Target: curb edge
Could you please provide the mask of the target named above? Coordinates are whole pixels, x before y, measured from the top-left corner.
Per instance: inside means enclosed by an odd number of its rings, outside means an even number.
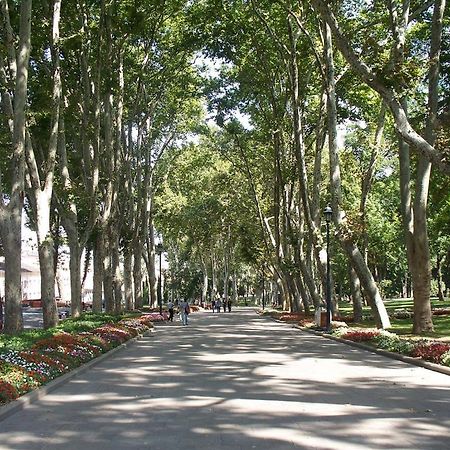
[[[27,393],[7,404],[3,406],[0,406],[0,422],[12,415],[24,409],[33,403],[42,398],[47,394],[58,388],[62,384],[83,373],[89,369],[105,360],[121,350],[133,344],[144,337],[148,336],[154,332],[155,328],[151,328],[142,334],[135,337],[108,351],[72,370]]]
[[[326,333],[315,330],[308,329],[297,325],[293,327],[309,333],[324,337],[331,340],[374,353],[409,364],[435,371],[446,375],[450,375],[450,368],[437,364],[407,356],[381,349],[371,347],[361,343],[343,339],[335,336],[329,335]]]

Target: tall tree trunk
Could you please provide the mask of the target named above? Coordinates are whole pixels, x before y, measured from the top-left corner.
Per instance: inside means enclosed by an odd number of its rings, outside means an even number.
[[[115,298],[113,286],[113,280],[114,276],[112,262],[112,250],[111,235],[108,229],[105,232],[104,240],[103,263],[103,282],[105,302],[105,312],[108,314],[115,314]]]
[[[312,302],[309,294],[308,296],[308,291],[306,287],[306,285],[302,277],[299,277],[298,282],[299,292],[301,295],[301,301],[305,315],[308,316],[311,314],[311,306],[315,307],[314,306]]]
[[[202,256],[202,270],[203,280],[202,285],[201,302],[204,306],[207,302],[208,285],[209,285],[208,271],[207,266]]]
[[[122,314],[122,289],[123,279],[120,264],[119,241],[119,231],[118,227],[115,222],[112,226],[111,237],[112,242],[111,255],[111,270],[113,279],[112,282],[114,294],[114,314]]]
[[[103,237],[103,232],[99,232],[95,234],[94,248],[93,261],[93,312],[97,313],[101,313],[103,308],[103,271],[103,254],[104,250]]]
[[[81,285],[81,262],[82,250],[79,244],[78,235],[78,230],[72,226],[72,224],[67,222],[65,218],[63,218],[64,227],[67,234],[70,253],[69,267],[70,271],[71,297],[71,311],[72,317],[76,318],[79,317],[82,312]]]
[[[442,269],[442,265],[443,255],[438,252],[436,264],[437,279],[438,291],[438,297],[440,301],[445,301],[444,291],[443,288]]]
[[[3,194],[3,186],[0,185],[0,229],[5,255],[5,304],[4,331],[8,334],[19,334],[23,329],[22,306],[21,271],[21,233],[24,190],[25,150],[26,132],[26,113],[28,78],[28,70],[31,41],[31,20],[32,0],[23,0],[21,3],[18,50],[16,59],[15,54],[14,41],[8,39],[8,51],[11,59],[10,64],[14,69],[12,75],[15,79],[14,100],[8,99],[8,106],[11,110],[12,139],[13,146],[11,166],[11,193],[7,206]],[[4,21],[9,25],[9,14],[7,8],[7,1],[3,8]],[[6,92],[1,96],[5,99]]]
[[[359,212],[360,212],[362,228],[362,246],[361,251],[367,266],[368,262],[368,244],[367,221],[366,212],[367,202],[373,181],[376,168],[376,164],[380,150],[383,134],[386,110],[386,105],[382,102],[378,118],[376,130],[372,146],[369,164],[366,170],[361,183],[361,196]],[[361,293],[361,284],[356,272],[353,268],[350,268],[350,283],[353,306],[353,313],[356,321],[359,322],[362,320],[362,313],[363,299]]]
[[[143,280],[142,271],[142,249],[141,245],[139,241],[135,242],[133,257],[134,261],[133,272],[134,290],[135,306],[136,309],[141,309],[143,305],[143,301],[142,278]]]
[[[211,302],[217,300],[218,296],[217,283],[217,272],[216,257],[214,251],[215,250],[211,250],[211,269],[212,279],[211,298]]]
[[[367,254],[368,248],[367,220],[366,215],[367,202],[369,195],[372,186],[376,168],[376,164],[378,159],[382,142],[386,111],[386,107],[384,103],[382,103],[378,117],[377,126],[371,151],[370,160],[361,183],[361,198],[359,211],[360,211],[362,227],[362,247],[361,251],[367,264],[368,256]]]
[[[65,127],[64,114],[60,114],[60,119],[58,143],[59,163],[62,182],[61,193],[59,192],[54,197],[55,201],[61,220],[62,225],[65,230],[69,240],[70,258],[71,310],[73,317],[78,317],[81,313],[82,308],[81,297],[81,265],[80,263],[83,249],[87,242],[95,223],[96,217],[94,203],[96,200],[95,194],[90,196],[90,213],[85,227],[82,234],[78,225],[78,210],[72,194],[73,185],[70,177],[65,138]],[[62,201],[58,196],[64,196],[66,201]],[[95,302],[95,289],[94,291],[94,304]]]
[[[413,292],[414,300],[414,316],[413,333],[418,334],[433,331],[432,315],[430,298],[431,280],[431,266],[427,228],[427,204],[428,190],[431,171],[431,163],[422,156],[419,156],[417,172],[413,219],[414,221],[414,240],[411,242],[413,246],[411,250],[410,268],[412,277]]]
[[[362,322],[363,314],[363,301],[361,293],[361,286],[360,281],[353,267],[350,266],[350,286],[353,308],[354,323],[358,323]]]
[[[224,262],[223,283],[223,301],[226,302],[228,301],[229,293],[229,258],[228,249],[225,249]]]
[[[48,153],[46,159],[38,164],[45,169],[40,173],[31,143],[31,139],[27,135],[26,146],[26,153],[29,176],[31,204],[34,210],[35,220],[37,231],[38,249],[41,279],[41,298],[43,310],[43,324],[45,329],[58,325],[58,314],[55,296],[55,273],[53,261],[53,238],[50,225],[51,205],[55,164],[58,147],[58,141],[60,117],[60,106],[62,91],[60,69],[59,29],[61,5],[61,0],[53,0],[53,19],[51,53],[53,66],[53,84],[51,125],[48,149]]]
[[[151,218],[149,225],[148,237],[147,241],[148,265],[147,269],[149,281],[149,304],[152,306],[156,306],[158,303],[156,268],[155,259],[155,242],[153,221]],[[149,216],[152,218],[152,215]]]
[[[353,241],[350,231],[347,226],[344,217],[344,213],[341,208],[342,201],[340,168],[337,144],[337,116],[333,53],[332,46],[331,31],[327,23],[325,26],[325,50],[327,93],[328,97],[327,105],[328,117],[329,153],[330,165],[330,187],[331,191],[334,223],[336,227],[336,235],[356,272],[360,280],[367,297],[377,324],[379,326],[383,328],[390,328],[390,321],[379,291],[374,279],[360,251]]]
[[[289,23],[290,53],[289,73],[291,89],[291,99],[293,111],[293,128],[295,155],[299,177],[299,193],[301,212],[304,216],[306,225],[308,232],[311,245],[314,250],[314,254],[323,284],[325,280],[326,269],[319,255],[322,248],[322,241],[319,230],[313,219],[311,211],[311,199],[309,193],[309,187],[306,167],[302,117],[301,112],[301,106],[299,94],[299,79],[297,55],[297,42],[300,31],[295,31],[290,18]]]
[[[309,311],[309,299],[311,299],[315,308],[321,306],[322,302],[319,292],[318,292],[316,283],[305,258],[303,251],[303,237],[304,221],[301,212],[298,212],[299,222],[299,233],[301,238],[298,243],[294,248],[294,258],[296,266],[298,267],[300,272],[298,275],[300,292],[304,306],[305,304],[305,312]],[[288,228],[291,238],[294,239],[295,234],[294,234],[292,225],[288,222]]]
[[[236,272],[233,272],[232,277],[232,301],[235,306],[237,304],[238,296],[238,289],[237,276]],[[277,292],[278,290],[278,285],[277,287]]]
[[[431,170],[431,161],[422,154],[419,158],[417,172],[416,189],[414,205],[414,256],[411,260],[412,264],[414,303],[414,319],[413,332],[418,334],[433,331],[432,315],[430,297],[431,267],[428,236],[427,231],[427,205],[428,193]],[[436,140],[436,127],[438,108],[438,90],[443,20],[446,3],[446,0],[435,0],[431,33],[430,58],[430,64],[428,76],[428,114],[425,132],[425,139],[433,148]]]
[[[124,285],[125,307],[126,311],[130,311],[134,310],[133,287],[132,268],[133,260],[133,256],[130,248],[127,246],[124,250]]]
[[[42,201],[41,199],[37,199],[37,203],[42,202],[37,213],[38,233],[38,251],[40,267],[41,289],[41,297],[43,312],[43,325],[45,329],[51,328],[57,326],[59,320],[55,294],[55,285],[54,252],[53,240],[50,228],[50,199]],[[45,194],[41,193],[41,196]]]

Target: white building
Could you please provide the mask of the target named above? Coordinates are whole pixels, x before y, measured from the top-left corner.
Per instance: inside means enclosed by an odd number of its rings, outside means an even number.
[[[39,260],[37,252],[37,242],[36,233],[23,226],[22,233],[22,297],[24,301],[39,300],[41,296],[40,275]],[[71,293],[70,288],[69,252],[67,247],[63,247],[61,254],[60,252],[55,284],[55,296],[63,302],[70,302]],[[93,284],[92,275],[92,271],[89,270],[83,290],[83,301],[90,303],[92,300],[92,288]],[[4,257],[0,257],[0,296],[4,298],[5,292],[5,264]],[[82,265],[81,270],[84,271],[83,266],[84,258],[82,258]]]

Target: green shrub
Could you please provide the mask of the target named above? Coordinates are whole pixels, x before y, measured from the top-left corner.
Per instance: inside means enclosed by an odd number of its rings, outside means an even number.
[[[374,340],[378,348],[393,352],[400,353],[406,355],[410,355],[415,346],[414,343],[406,339],[403,339],[392,333],[386,332],[381,332]]]
[[[442,355],[441,360],[441,364],[446,366],[450,367],[450,351],[448,351]]]

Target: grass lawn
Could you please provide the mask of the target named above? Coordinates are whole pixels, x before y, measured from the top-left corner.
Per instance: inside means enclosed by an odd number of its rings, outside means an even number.
[[[413,312],[413,298],[407,298],[403,299],[391,299],[384,302],[389,315],[391,316],[391,323],[392,327],[388,330],[400,335],[407,337],[414,337],[411,333],[413,322],[412,318],[401,319],[393,318],[392,315],[396,310],[405,310],[409,312]],[[446,315],[433,315],[434,332],[425,334],[424,336],[434,338],[450,341],[450,314]],[[450,299],[443,302],[433,298],[431,302],[433,310],[444,308],[450,309]],[[352,315],[353,311],[352,304],[347,302],[340,302],[339,309],[342,315]],[[375,327],[374,321],[365,321],[360,324],[354,324],[360,327]],[[371,315],[370,307],[363,307],[363,315]]]
[[[10,349],[19,351],[31,348],[34,343],[40,339],[49,338],[58,332],[63,331],[70,333],[77,333],[90,331],[104,324],[117,322],[121,319],[135,316],[136,314],[129,314],[122,316],[115,316],[104,314],[85,313],[76,319],[69,319],[61,321],[58,327],[46,330],[40,329],[34,329],[28,330],[16,336],[11,336],[0,333],[0,351]]]

